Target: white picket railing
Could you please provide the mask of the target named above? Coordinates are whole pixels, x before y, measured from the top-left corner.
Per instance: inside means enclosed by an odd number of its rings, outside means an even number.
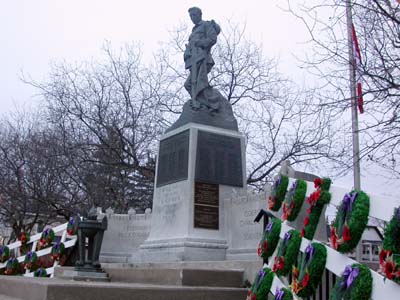
[[[76,240],[77,240],[75,235],[73,236],[68,235],[67,231],[67,227],[68,223],[65,223],[52,228],[50,228],[54,231],[55,235],[61,233],[61,237],[60,242],[64,243],[65,249],[75,246]],[[36,251],[37,245],[42,233],[38,233],[30,237],[30,238],[27,244],[32,244],[31,251],[36,252],[38,258],[50,254],[52,247],[50,246],[42,250]],[[21,246],[21,241],[17,241],[12,243],[7,246],[11,252],[16,251],[16,253],[20,253],[18,248]],[[46,268],[46,272],[52,277],[54,276],[54,268],[58,265],[58,261],[54,261],[52,267]],[[19,263],[22,263],[25,259],[25,255],[19,255],[17,258]],[[27,270],[23,276],[29,277],[33,277],[34,273]],[[5,263],[0,263],[0,269],[6,266],[7,262],[3,262]]]
[[[388,197],[373,195],[369,194],[370,200],[370,211],[369,216],[378,219],[385,221],[389,221],[394,213],[394,208],[400,206],[400,199],[396,199]],[[371,298],[377,300],[400,299],[400,285],[395,283],[390,280],[384,280],[383,276],[372,270],[373,286]],[[329,246],[326,241],[313,240],[312,242],[318,242],[326,245],[327,251],[327,256],[326,269],[338,276],[340,276],[347,265],[353,264],[357,262],[345,255],[338,252]],[[336,207],[338,207],[342,201],[345,194],[351,191],[345,188],[332,185],[329,191],[332,195],[330,204]],[[271,290],[274,295],[277,288],[288,287],[275,275]],[[282,224],[280,236],[282,239],[287,231],[293,229],[285,220]],[[303,253],[307,246],[311,242],[307,239],[303,237],[300,249]],[[315,190],[313,182],[307,182],[307,196]],[[270,260],[269,267],[272,268],[272,267],[277,250],[276,251]],[[290,178],[288,187],[290,187],[294,181],[294,179]],[[325,216],[321,216],[319,221],[325,223]],[[294,299],[299,299],[294,295]]]

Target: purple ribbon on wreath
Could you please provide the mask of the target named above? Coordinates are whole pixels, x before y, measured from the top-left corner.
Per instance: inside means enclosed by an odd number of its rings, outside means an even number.
[[[75,218],[71,217],[69,221],[69,225],[72,226],[74,226],[76,222]]]
[[[343,279],[340,284],[341,289],[348,289],[352,284],[354,280],[358,277],[359,273],[359,268],[355,267],[355,268],[350,267],[352,266],[346,266],[346,267],[343,273]]]
[[[273,186],[275,190],[280,184],[281,182],[281,177],[280,175],[274,183],[274,186]]]
[[[30,261],[31,260],[33,256],[33,252],[31,251],[29,251],[26,255],[27,259]]]
[[[354,202],[357,197],[357,193],[355,192],[351,194],[350,193],[346,193],[344,197],[343,202],[342,210],[347,213],[351,212],[353,207]]]
[[[298,181],[297,179],[292,185],[292,188],[291,188],[293,191],[297,189]]]
[[[275,296],[275,300],[282,300],[284,295],[284,291],[281,289],[277,287],[276,290]]]
[[[284,236],[284,241],[288,241],[291,237],[291,233],[290,232],[286,232]]]
[[[257,291],[259,287],[262,282],[263,278],[265,277],[266,273],[263,269],[261,269],[258,274],[258,278],[257,282],[255,291],[256,290]]]
[[[305,250],[306,260],[307,261],[311,260],[314,254],[314,249],[312,245],[310,243],[306,248]]]
[[[270,232],[271,231],[273,226],[273,222],[269,222],[265,230],[265,232]]]
[[[44,232],[44,236],[48,237],[46,236],[48,236],[50,232],[50,228],[46,228],[48,229],[44,230],[43,234]]]

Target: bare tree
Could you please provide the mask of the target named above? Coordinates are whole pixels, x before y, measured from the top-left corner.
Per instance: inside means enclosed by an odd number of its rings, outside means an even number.
[[[150,70],[145,68],[141,60],[140,48],[134,45],[128,46],[117,53],[113,52],[108,44],[103,48],[106,55],[105,62],[94,62],[75,66],[60,64],[53,66],[49,81],[45,83],[29,82],[40,89],[47,103],[49,122],[58,128],[64,138],[64,151],[75,171],[71,175],[89,197],[93,206],[111,206],[118,210],[127,210],[129,206],[144,208],[151,206],[151,199],[154,174],[154,151],[157,137],[161,129],[159,125],[161,118],[157,103],[153,94],[153,78]]]
[[[36,118],[32,118],[26,115],[18,115],[16,119],[3,120],[0,124],[0,220],[13,229],[13,238],[18,237],[21,231],[30,232],[34,226],[39,223],[48,224],[60,217],[68,218],[76,213],[77,207],[82,207],[84,204],[78,189],[75,184],[70,181],[67,175],[68,167],[57,144],[58,138],[48,127]]]
[[[365,114],[360,118],[361,148],[361,156],[364,161],[372,164],[376,164],[389,170],[392,176],[400,177],[400,172],[398,168],[400,135],[398,123],[400,87],[400,64],[400,6],[396,1],[364,0],[353,0],[352,4],[353,22],[355,26],[360,46],[362,61],[361,67],[363,86]],[[349,63],[345,8],[346,0],[315,0],[299,6],[297,2],[289,1],[289,10],[304,22],[309,31],[310,43],[312,50],[309,56],[303,58],[304,66],[309,68],[317,77],[321,87],[319,97],[325,100],[320,102],[340,116],[346,113],[351,103],[349,99],[348,67]]]

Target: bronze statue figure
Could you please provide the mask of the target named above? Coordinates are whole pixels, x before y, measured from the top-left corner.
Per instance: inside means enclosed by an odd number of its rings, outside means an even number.
[[[188,10],[191,20],[195,24],[189,37],[189,42],[184,53],[185,68],[190,70],[190,74],[185,83],[185,87],[191,96],[191,105],[192,109],[197,110],[202,106],[206,107],[212,112],[217,112],[220,104],[209,84],[208,75],[214,64],[214,61],[211,55],[211,47],[217,43],[217,37],[221,30],[219,25],[214,20],[208,21],[202,21],[202,11],[197,7],[193,7]]]

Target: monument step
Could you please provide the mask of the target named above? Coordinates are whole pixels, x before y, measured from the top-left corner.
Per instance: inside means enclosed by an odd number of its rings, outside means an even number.
[[[69,300],[116,300],[140,299],[143,300],[173,300],[189,298],[192,300],[203,300],[207,299],[220,300],[241,300],[246,298],[246,289],[242,288],[216,287],[200,287],[186,286],[164,285],[138,284],[131,283],[113,282],[108,283],[94,282],[71,281],[59,279],[37,278],[31,278],[11,276],[0,276],[0,300],[2,295],[17,298],[23,300],[54,300],[58,299]]]
[[[189,286],[229,287],[243,287],[243,270],[216,270],[182,269],[162,269],[154,268],[150,269],[142,268],[107,268],[106,271],[111,278],[111,281],[116,282],[144,283],[166,285]]]
[[[243,287],[243,270],[229,270],[207,269],[175,268],[161,268],[153,267],[149,268],[137,267],[113,267],[109,266],[104,268],[104,269],[108,275],[108,281],[117,282],[154,284],[161,285],[192,286],[226,287]],[[55,277],[65,279],[74,279],[76,278],[70,275],[75,272],[73,267],[57,267],[55,270]],[[88,281],[98,281],[93,275]]]
[[[103,268],[106,270],[115,268],[148,269],[150,270],[155,269],[184,269],[207,270],[221,270],[238,271],[243,272],[243,282],[247,281],[252,282],[254,278],[254,274],[256,274],[262,266],[262,261],[259,259],[255,260],[251,260],[209,261],[192,261],[174,262],[152,263],[102,263]]]

